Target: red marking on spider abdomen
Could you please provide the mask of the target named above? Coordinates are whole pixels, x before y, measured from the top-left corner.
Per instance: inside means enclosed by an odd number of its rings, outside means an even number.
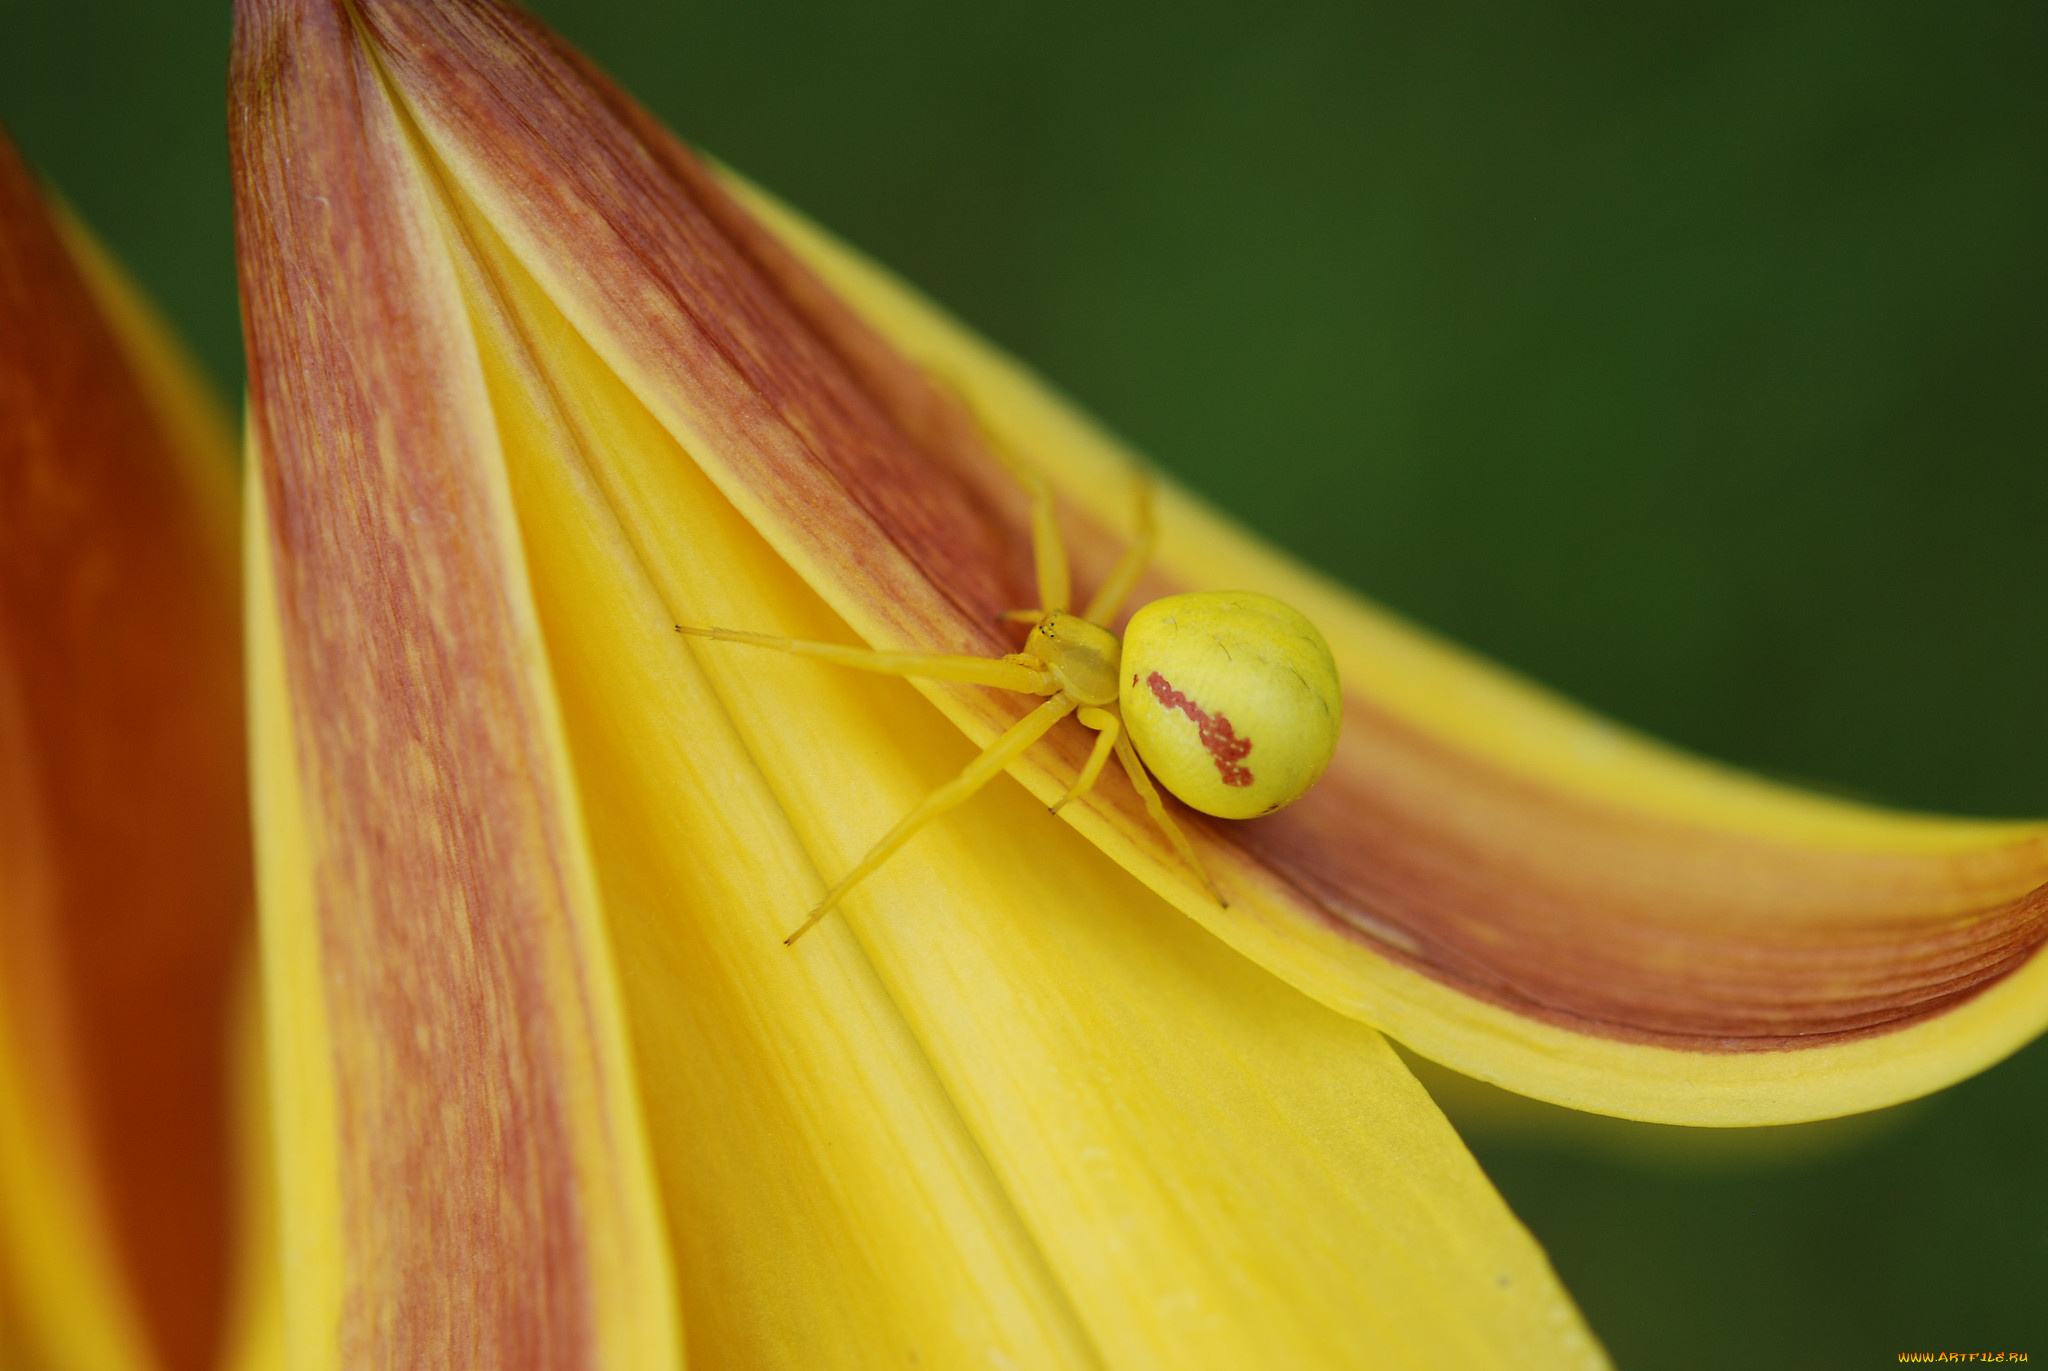
[[[1239,787],[1252,785],[1253,773],[1239,762],[1253,747],[1252,739],[1237,737],[1227,716],[1211,715],[1175,688],[1158,671],[1149,674],[1147,682],[1156,700],[1165,708],[1180,710],[1198,725],[1199,739],[1214,760],[1224,784]]]

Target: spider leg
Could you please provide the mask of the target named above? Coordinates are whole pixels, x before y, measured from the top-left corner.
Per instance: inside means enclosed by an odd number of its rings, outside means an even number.
[[[1083,615],[1088,622],[1106,625],[1116,616],[1152,557],[1157,535],[1153,506],[1153,482],[1149,474],[1141,470],[1137,474],[1136,508],[1133,541],[1120,558],[1109,576],[1088,605]]]
[[[1063,540],[1058,528],[1055,495],[1048,481],[1018,456],[983,420],[980,412],[963,388],[949,379],[934,374],[928,378],[945,391],[972,417],[974,424],[992,454],[1030,496],[1033,550],[1039,601],[1036,615],[1019,621],[1034,623],[1053,612],[1068,612],[1071,600],[1071,578]],[[1003,616],[1021,615],[1023,611],[1013,611]]]
[[[1043,703],[993,741],[958,777],[932,793],[882,837],[849,873],[843,877],[811,912],[803,924],[784,940],[788,946],[817,924],[856,885],[879,866],[927,822],[966,800],[996,776],[1051,728],[1057,721],[1075,710],[1078,702],[1061,693]]]
[[[1067,611],[1071,598],[1071,582],[1065,546],[1057,524],[1055,498],[1049,482],[1041,475],[1024,467],[1012,458],[1011,467],[1032,498],[1032,536],[1040,610],[1047,614]]]
[[[1069,791],[1049,809],[1055,815],[1067,804],[1085,794],[1095,783],[1114,748],[1121,731],[1121,718],[1110,710],[1085,705],[1078,712],[1079,722],[1086,727],[1099,730],[1090,755]]]
[[[676,631],[685,635],[746,644],[824,660],[845,667],[882,674],[957,681],[985,685],[1029,694],[1051,696],[1061,688],[1049,672],[1032,668],[1013,658],[987,658],[965,655],[880,652],[862,648],[795,639],[722,628],[676,625]]]
[[[1119,735],[1115,744],[1118,757],[1144,802],[1149,815],[1170,840],[1180,856],[1219,905],[1227,908],[1228,904],[1202,867],[1191,845],[1166,811],[1155,787],[1127,736]]]

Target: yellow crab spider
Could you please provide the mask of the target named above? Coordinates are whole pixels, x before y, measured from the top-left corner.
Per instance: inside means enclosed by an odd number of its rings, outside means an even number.
[[[1273,812],[1300,797],[1320,776],[1334,753],[1342,710],[1336,668],[1322,635],[1302,614],[1274,598],[1251,592],[1203,592],[1171,596],[1145,605],[1132,616],[1122,638],[1108,629],[1150,558],[1156,537],[1149,479],[1140,478],[1135,538],[1080,616],[1070,613],[1070,577],[1050,484],[1004,453],[1005,462],[1029,492],[1039,607],[1006,612],[1003,619],[1033,626],[1022,652],[999,658],[876,651],[727,629],[676,625],[678,633],[780,650],[870,672],[977,684],[1050,698],[995,739],[956,779],[934,792],[886,833],[784,941],[793,945],[927,822],[971,797],[1070,713],[1098,734],[1086,762],[1053,813],[1090,790],[1114,752],[1153,820],[1213,898],[1226,903],[1157,793],[1152,776],[1189,806],[1214,816],[1236,820]]]

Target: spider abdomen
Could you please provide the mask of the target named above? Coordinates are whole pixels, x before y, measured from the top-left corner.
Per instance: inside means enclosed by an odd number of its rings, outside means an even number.
[[[1300,797],[1319,778],[1335,751],[1342,711],[1337,672],[1326,642],[1311,622],[1281,601],[1255,592],[1199,592],[1157,600],[1134,613],[1124,633],[1118,696],[1125,725],[1149,770],[1166,788],[1192,807],[1217,817],[1239,819],[1270,813]]]

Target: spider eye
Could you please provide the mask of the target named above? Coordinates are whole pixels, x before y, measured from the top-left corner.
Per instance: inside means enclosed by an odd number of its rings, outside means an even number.
[[[1343,708],[1335,664],[1323,637],[1305,617],[1279,600],[1252,592],[1202,592],[1159,599],[1133,614],[1124,636],[1120,708],[1133,742],[1158,781],[1190,806],[1221,818],[1247,818],[1270,812],[1299,798],[1322,773],[1334,753]]]

